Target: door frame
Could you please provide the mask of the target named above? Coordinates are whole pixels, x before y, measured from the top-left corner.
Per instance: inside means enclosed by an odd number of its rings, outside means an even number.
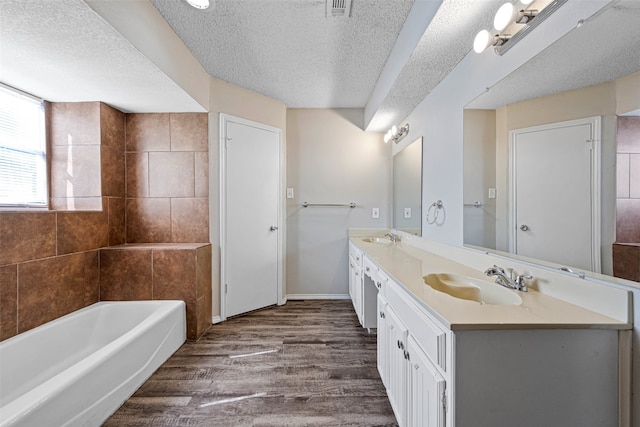
[[[227,136],[226,131],[227,123],[232,122],[276,133],[278,137],[279,160],[278,175],[277,224],[278,229],[277,256],[277,301],[280,306],[287,302],[283,297],[284,293],[284,259],[286,236],[285,221],[283,216],[285,211],[283,193],[285,186],[285,176],[283,168],[285,164],[284,146],[281,129],[220,112],[219,125],[219,181],[220,201],[219,205],[220,227],[220,321],[227,320],[226,309],[226,256],[226,234],[227,218],[226,214],[227,198],[226,186],[227,182],[226,145]]]
[[[602,116],[595,116],[580,119],[558,122],[513,130],[509,131],[509,140],[508,189],[509,193],[508,208],[508,223],[509,227],[508,234],[509,252],[515,254],[516,244],[516,208],[515,204],[516,196],[515,174],[516,148],[516,137],[520,134],[561,128],[587,124],[591,126],[591,186],[591,230],[592,234],[591,245],[591,261],[594,273],[601,273],[601,166]]]

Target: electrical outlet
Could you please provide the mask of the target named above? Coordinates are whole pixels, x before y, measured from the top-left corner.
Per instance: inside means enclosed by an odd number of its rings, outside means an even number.
[[[411,208],[404,208],[404,218],[406,219],[410,219],[412,217]]]
[[[373,208],[372,209],[372,218],[377,219],[380,217],[379,208],[375,207]]]
[[[294,197],[294,189],[292,188],[287,188],[286,193],[287,200],[288,199],[293,199]]]

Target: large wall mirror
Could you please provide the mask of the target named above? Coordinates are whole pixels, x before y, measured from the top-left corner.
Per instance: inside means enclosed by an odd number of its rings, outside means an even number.
[[[423,138],[420,137],[404,148],[393,156],[393,228],[413,234],[417,235],[421,235],[422,201],[422,168]]]
[[[518,214],[540,211],[531,222],[545,221],[558,227],[560,239],[573,241],[589,233],[596,234],[598,265],[580,265],[548,250],[549,244],[541,245],[538,255],[523,254],[529,258],[579,271],[614,275],[613,252],[619,243],[640,244],[640,232],[633,223],[640,224],[640,147],[629,147],[620,137],[640,141],[640,77],[640,49],[636,48],[640,35],[640,26],[634,24],[640,17],[640,3],[634,0],[620,0],[569,33],[466,106],[464,118],[464,245],[520,256],[517,241],[533,236],[541,227],[517,221]],[[520,189],[521,180],[516,179],[521,170],[532,169],[534,176],[534,187],[540,187],[551,171],[559,173],[555,179],[559,187],[578,175],[570,171],[568,161],[556,163],[537,161],[534,154],[519,148],[517,135],[555,127],[564,129],[586,122],[585,127],[595,132],[594,137],[584,136],[582,146],[585,162],[594,156],[598,168],[590,194],[585,194],[581,199],[595,195],[598,208],[562,217],[566,209],[550,195],[528,193]],[[561,158],[555,147],[569,138],[559,132],[558,145],[539,155],[552,159]],[[582,231],[563,233],[582,217],[587,219]],[[532,202],[518,211],[520,191]],[[602,40],[602,34],[615,34],[614,39]],[[596,228],[589,226],[593,222],[598,223]]]

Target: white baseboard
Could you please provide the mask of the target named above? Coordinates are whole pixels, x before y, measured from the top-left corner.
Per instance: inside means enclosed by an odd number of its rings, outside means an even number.
[[[212,324],[216,324],[221,322],[221,317],[219,316],[214,316],[212,319]]]
[[[337,300],[350,299],[350,296],[347,294],[288,294],[287,297],[288,300],[320,300],[335,299]]]

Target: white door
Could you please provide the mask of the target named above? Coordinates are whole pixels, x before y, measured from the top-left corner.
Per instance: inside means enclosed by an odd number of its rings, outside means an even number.
[[[221,158],[223,162],[222,191],[222,226],[221,235],[222,257],[222,314],[224,318],[276,304],[278,300],[279,285],[281,269],[279,204],[281,159],[280,150],[280,131],[247,121],[222,115],[221,128],[224,145],[221,149]]]
[[[517,254],[556,263],[564,266],[600,272],[599,159],[599,118],[592,118],[511,131],[512,155],[512,188],[513,192],[512,221],[512,243]]]
[[[445,424],[446,413],[445,380],[432,363],[413,338],[409,337],[407,343],[407,349],[410,366],[410,383],[409,420],[408,425],[415,427],[443,427]]]

